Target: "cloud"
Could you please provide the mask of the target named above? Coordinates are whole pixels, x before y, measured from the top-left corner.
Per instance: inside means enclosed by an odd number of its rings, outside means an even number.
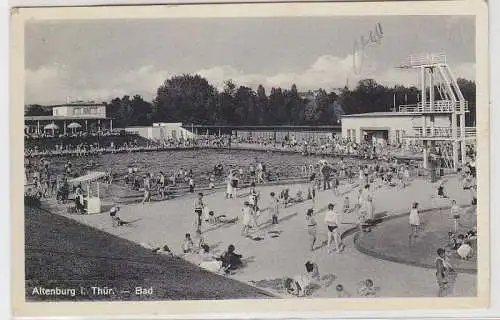
[[[358,73],[354,71],[353,62],[353,55],[349,55],[343,58],[330,55],[324,55],[319,57],[314,61],[304,70],[300,72],[287,72],[272,74],[259,74],[245,73],[230,66],[216,66],[206,69],[201,70],[197,73],[207,78],[207,80],[221,90],[225,81],[231,79],[238,85],[244,85],[256,88],[260,83],[268,90],[273,87],[289,88],[295,83],[300,90],[305,90],[321,88],[329,90],[344,87],[348,81],[351,88],[355,86],[358,81],[367,78],[371,78],[384,85],[392,86],[397,85],[414,86],[418,86],[419,82],[417,71],[412,70],[408,70],[391,67],[382,68],[374,61],[369,57],[364,61],[362,70]],[[456,77],[462,77],[475,80],[475,63],[462,63],[452,68]]]
[[[230,79],[237,85],[244,85],[256,89],[260,83],[269,91],[272,87],[290,88],[295,83],[299,90],[305,90],[323,88],[327,90],[344,87],[348,81],[351,88],[361,79],[371,78],[384,85],[392,86],[397,85],[418,86],[418,75],[416,71],[406,70],[390,67],[382,67],[368,57],[360,74],[354,72],[352,55],[341,57],[329,55],[322,55],[315,60],[304,70],[297,72],[284,72],[272,74],[258,73],[248,73],[230,66],[215,66],[200,70],[196,73],[202,76],[219,89],[223,88],[224,82]],[[132,69],[117,75],[109,75],[104,72],[78,81],[64,65],[52,65],[33,70],[26,70],[26,103],[59,103],[65,101],[67,96],[71,99],[105,101],[118,96],[140,94],[147,100],[153,99],[159,86],[168,78],[175,75],[151,65],[147,65]],[[475,63],[462,63],[452,67],[455,76],[475,80]]]
[[[157,88],[172,74],[149,65],[130,70],[118,75],[109,75],[104,72],[87,78],[76,79],[64,65],[56,65],[44,66],[35,70],[27,69],[25,75],[26,82],[25,85],[26,104],[36,103],[43,104],[60,103],[66,101],[67,96],[73,100],[87,100],[104,101],[127,94],[129,95],[140,94],[146,99],[150,100],[153,98]]]

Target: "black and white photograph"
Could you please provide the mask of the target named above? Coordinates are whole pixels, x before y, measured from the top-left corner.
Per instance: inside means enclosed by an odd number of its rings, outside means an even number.
[[[488,258],[488,232],[478,221],[488,219],[487,203],[478,209],[485,196],[478,196],[478,190],[487,190],[478,175],[488,175],[488,165],[481,167],[480,132],[488,140],[487,127],[480,128],[480,111],[487,107],[476,102],[478,81],[477,18],[476,14],[384,14],[258,15],[166,17],[30,18],[23,21],[23,100],[24,114],[24,212],[14,212],[23,219],[23,229],[13,230],[24,236],[24,298],[27,303],[66,302],[292,299],[299,301],[323,298],[377,302],[389,298],[479,298],[478,271]],[[250,11],[265,12],[275,5],[262,4]]]

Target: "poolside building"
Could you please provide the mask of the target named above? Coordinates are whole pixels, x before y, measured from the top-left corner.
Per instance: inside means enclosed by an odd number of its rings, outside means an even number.
[[[113,119],[106,117],[106,108],[105,104],[91,101],[86,102],[82,101],[76,101],[58,105],[46,106],[52,109],[52,115],[40,116],[24,116],[25,132],[29,134],[39,134],[46,133],[54,135],[59,134],[68,134],[80,130],[88,132],[94,132],[113,129]]]

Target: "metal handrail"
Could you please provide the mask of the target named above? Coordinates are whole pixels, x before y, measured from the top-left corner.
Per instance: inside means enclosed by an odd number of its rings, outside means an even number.
[[[410,55],[402,64],[402,66],[406,66],[411,67],[426,65],[439,64],[446,64],[446,56],[443,52],[438,54],[414,55]]]
[[[424,104],[420,102],[416,104],[400,105],[398,110],[401,112],[419,112],[417,113],[424,112],[453,112],[453,106],[455,105],[457,113],[461,111],[461,105],[460,101],[454,102],[450,100],[437,100],[433,102],[433,106],[429,101]],[[464,100],[464,111],[468,112],[468,102]]]

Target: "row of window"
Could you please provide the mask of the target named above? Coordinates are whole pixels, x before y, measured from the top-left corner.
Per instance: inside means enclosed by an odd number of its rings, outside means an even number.
[[[395,130],[395,139],[397,143],[401,143],[406,133],[406,131],[404,130]],[[356,141],[356,130],[354,129],[347,129],[347,137],[351,139],[351,141]]]

